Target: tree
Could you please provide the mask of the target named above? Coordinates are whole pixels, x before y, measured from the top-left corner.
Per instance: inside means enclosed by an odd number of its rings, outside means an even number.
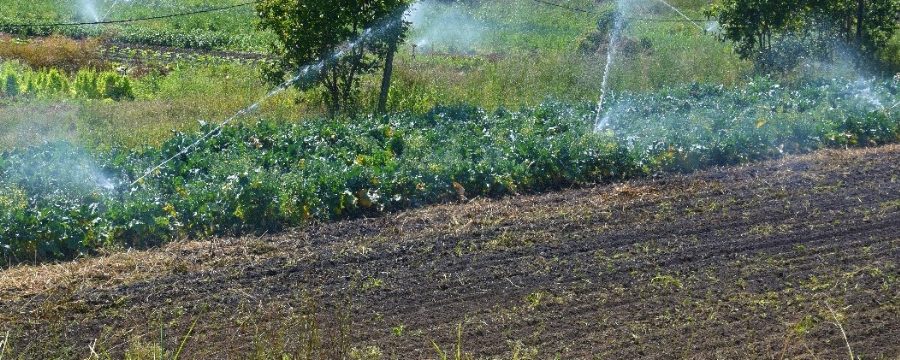
[[[361,76],[375,72],[386,58],[392,66],[393,55],[407,28],[401,17],[409,0],[339,0],[319,1],[297,0],[261,0],[257,6],[261,28],[273,31],[279,40],[273,46],[273,52],[279,56],[279,61],[267,70],[269,79],[281,83],[305,66],[320,63],[324,66],[312,68],[310,76],[294,84],[303,91],[321,85],[327,93],[325,100],[330,114],[351,113],[358,109],[358,88]],[[340,56],[334,56],[337,50]]]
[[[722,37],[735,43],[738,55],[746,59],[753,59],[761,69],[770,70],[784,60],[796,62],[798,57],[804,54],[826,54],[828,49],[823,49],[823,42],[836,35],[847,44],[855,47],[862,55],[872,55],[886,45],[900,23],[900,0],[723,0],[707,10],[707,16],[717,16],[723,30]]]
[[[900,23],[900,0],[830,0],[830,1],[813,2],[812,10],[820,17],[826,19],[835,25],[841,38],[848,44],[852,44],[864,53],[872,53],[878,49],[885,47]]]
[[[383,114],[386,112],[387,104],[393,72],[394,55],[396,54],[400,43],[404,40],[408,29],[408,24],[404,22],[403,17],[405,11],[408,7],[408,4],[404,4],[400,9],[394,12],[385,31],[384,40],[387,44],[385,55],[384,53],[385,62],[377,108],[378,114]]]
[[[713,6],[707,13],[711,16],[717,16],[722,29],[722,35],[724,39],[735,42],[738,55],[745,59],[753,59],[763,68],[769,68],[774,61],[772,57],[773,51],[773,38],[778,33],[796,29],[798,26],[799,10],[805,0],[725,0]]]

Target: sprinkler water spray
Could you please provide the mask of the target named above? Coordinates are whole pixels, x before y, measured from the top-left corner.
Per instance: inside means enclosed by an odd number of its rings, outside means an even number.
[[[107,9],[107,10],[103,16],[100,20],[105,20],[110,14],[114,9],[122,0],[115,0]],[[128,1],[130,0],[126,0],[124,1]]]
[[[597,130],[601,130],[607,126],[609,121],[609,116],[604,116],[603,112],[608,90],[608,84],[611,67],[613,62],[621,33],[624,27],[624,18],[622,12],[624,9],[624,0],[617,1],[617,9],[615,13],[615,17],[613,30],[610,34],[610,38],[607,51],[607,57],[601,84],[601,94],[597,106],[597,116],[595,120],[595,126]]]
[[[273,89],[254,103],[236,113],[222,122],[210,131],[204,134],[194,142],[180,150],[179,152],[163,161],[157,165],[150,168],[130,184],[131,187],[137,184],[179,157],[188,154],[203,142],[220,134],[222,129],[241,116],[247,115],[257,110],[266,101],[272,97],[286,90],[294,84],[306,78],[311,74],[315,74],[321,72],[328,64],[341,58],[348,52],[358,47],[366,40],[378,34],[388,28],[394,25],[396,20],[392,20],[381,24],[377,27],[367,29],[357,38],[344,44],[335,49],[330,56],[314,64],[305,66],[294,76]]]
[[[80,7],[80,11],[83,16],[87,16],[91,20],[95,22],[100,22],[100,17],[97,11],[96,5],[93,0],[79,0]]]
[[[670,3],[665,0],[657,0],[659,1],[671,9],[691,23],[699,29],[705,33],[706,29],[694,20],[687,16],[681,11]]]

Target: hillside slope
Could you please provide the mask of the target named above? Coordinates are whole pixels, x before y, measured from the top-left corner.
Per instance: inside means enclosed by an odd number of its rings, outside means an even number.
[[[276,235],[179,243],[155,250],[120,253],[63,264],[9,269],[0,274],[0,331],[11,330],[7,356],[30,358],[52,356],[84,358],[93,349],[114,354],[160,345],[172,352],[189,332],[183,355],[189,358],[233,358],[313,351],[327,358],[348,348],[378,347],[385,358],[435,358],[438,354],[431,341],[450,353],[460,341],[462,350],[478,357],[498,357],[625,358],[846,358],[847,348],[836,322],[843,327],[854,353],[865,358],[896,358],[900,353],[900,267],[900,145],[874,149],[823,152],[784,160],[539,195],[438,206],[369,219],[323,224]]]

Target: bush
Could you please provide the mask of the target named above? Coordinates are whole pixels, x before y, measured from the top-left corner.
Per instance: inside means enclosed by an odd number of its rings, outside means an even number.
[[[101,93],[98,87],[98,77],[96,72],[88,70],[82,70],[77,73],[73,82],[73,93],[76,98],[91,99],[101,99]]]
[[[130,80],[126,77],[113,72],[105,72],[100,74],[96,84],[101,98],[106,98],[118,101],[123,100],[134,100],[134,95]]]
[[[69,84],[67,78],[62,75],[57,69],[50,69],[48,73],[43,73],[40,75],[42,80],[41,86],[44,92],[50,95],[68,94],[69,90]]]
[[[7,71],[3,73],[2,78],[4,82],[4,95],[8,97],[16,97],[20,94],[19,81],[17,74],[11,71]]]

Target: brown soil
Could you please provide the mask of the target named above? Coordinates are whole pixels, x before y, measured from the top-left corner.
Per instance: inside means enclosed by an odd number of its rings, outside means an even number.
[[[900,267],[900,145],[876,149],[825,152],[783,160],[540,195],[439,206],[366,219],[319,225],[271,236],[177,243],[158,250],[119,253],[64,264],[10,269],[0,275],[0,330],[11,330],[8,354],[30,358],[51,356],[86,357],[92,348],[117,355],[139,343],[161,344],[173,350],[189,332],[183,358],[244,358],[255,354],[327,348],[321,356],[330,357],[344,347],[378,347],[386,358],[438,358],[433,342],[451,354],[457,345],[474,357],[565,358],[847,358],[848,345],[858,357],[896,359],[900,354]],[[837,323],[846,331],[846,344]]]

